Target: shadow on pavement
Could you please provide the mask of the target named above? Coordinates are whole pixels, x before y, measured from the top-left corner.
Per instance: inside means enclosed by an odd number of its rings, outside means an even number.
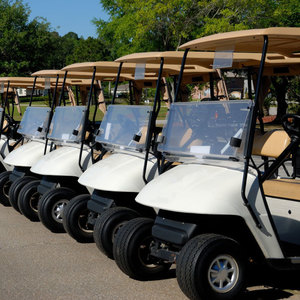
[[[248,291],[246,292],[241,296],[240,300],[272,300],[287,299],[293,295],[292,293],[281,290],[274,288],[269,289],[258,290]]]

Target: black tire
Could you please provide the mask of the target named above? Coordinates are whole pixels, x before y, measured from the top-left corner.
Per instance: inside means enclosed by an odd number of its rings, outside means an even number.
[[[18,206],[20,210],[21,213],[30,220],[34,222],[35,222],[39,221],[38,212],[38,205],[40,197],[40,195],[37,190],[38,187],[40,183],[40,180],[31,180],[25,184],[19,193],[18,198]]]
[[[139,213],[131,209],[124,207],[113,207],[103,212],[97,219],[94,227],[94,231],[93,236],[97,246],[101,252],[110,258],[113,258],[113,245],[115,237],[118,231],[124,224],[130,220],[135,218],[140,217]]]
[[[88,224],[88,219],[89,211],[87,208],[87,203],[91,196],[88,194],[83,194],[85,195],[80,195],[73,198],[69,202],[64,209],[63,218],[63,226],[66,232],[77,241],[81,243],[85,243],[94,242],[93,237],[93,226],[90,224]]]
[[[10,171],[6,171],[0,174],[0,202],[5,206],[10,206],[9,197],[9,190],[12,183],[9,178],[9,177],[12,172]]]
[[[18,197],[21,190],[27,183],[31,181],[36,180],[36,178],[31,176],[24,176],[26,177],[19,178],[13,182],[12,182],[11,186],[9,190],[9,201],[12,207],[16,210],[20,212],[20,210],[18,204]]]
[[[154,221],[148,218],[136,218],[129,221],[122,227],[121,227],[116,236],[113,246],[113,255],[117,265],[122,271],[130,277],[139,280],[146,280],[159,278],[167,272],[171,265],[149,255],[150,249],[150,245],[153,240],[151,233],[151,231]]]
[[[39,202],[38,209],[38,215],[40,220],[46,228],[55,233],[65,232],[63,225],[62,217],[64,208],[69,201],[75,196],[75,192],[72,189],[64,187],[60,187],[47,192],[42,196]]]
[[[211,234],[204,234],[195,237],[188,242],[181,250],[177,259],[176,273],[178,283],[181,289],[186,296],[191,299],[200,299],[204,300],[209,299],[216,299],[220,300],[235,299],[243,290],[245,286],[246,268],[246,261],[242,254],[243,252],[240,246],[235,240],[221,235]]]

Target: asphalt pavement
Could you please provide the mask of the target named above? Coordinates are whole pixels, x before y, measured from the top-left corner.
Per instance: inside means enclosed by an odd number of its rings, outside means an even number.
[[[53,234],[39,222],[35,223],[31,222],[17,212],[13,208],[0,205],[0,300],[33,300],[37,299],[50,300],[54,299],[58,300],[97,299],[160,299],[169,300],[186,299],[177,284],[173,268],[165,279],[141,282],[130,279],[120,271],[114,262],[100,253],[95,244],[79,244],[66,234]],[[286,299],[293,300],[300,299],[300,276],[291,275],[291,280],[284,274],[276,275],[277,282],[275,287],[258,285],[251,286],[241,299],[249,300]]]

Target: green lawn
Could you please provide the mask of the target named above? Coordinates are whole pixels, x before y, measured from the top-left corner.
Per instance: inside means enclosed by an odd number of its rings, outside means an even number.
[[[20,106],[22,114],[21,116],[18,111],[16,105],[14,108],[14,114],[13,116],[15,120],[20,121],[27,107],[28,107],[29,101],[22,101],[22,98],[21,100],[21,104]],[[32,106],[37,106],[44,107],[48,105],[47,97],[45,97],[45,100],[34,100],[32,104]],[[167,112],[167,108],[163,102],[158,118],[159,119],[165,119]],[[103,116],[103,113],[98,109],[97,108],[96,119],[97,121],[102,120]],[[128,100],[118,98],[115,103],[120,105],[124,104],[128,104]],[[92,105],[90,109],[90,121],[93,117],[95,109],[95,105]],[[70,105],[71,104],[67,101],[66,105]],[[12,105],[10,103],[10,110],[12,109]],[[107,101],[108,104],[111,101]]]

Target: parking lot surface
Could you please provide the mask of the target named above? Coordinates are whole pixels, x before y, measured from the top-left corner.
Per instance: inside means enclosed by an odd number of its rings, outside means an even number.
[[[55,234],[50,232],[40,223],[32,223],[12,208],[0,205],[0,300],[29,299],[41,299],[46,300],[55,299],[59,300],[70,299],[74,300],[81,299],[162,299],[167,300],[186,299],[177,285],[174,268],[165,279],[141,282],[130,279],[120,271],[113,261],[102,255],[94,244],[79,244],[66,234]],[[273,273],[276,282],[273,286],[252,285],[242,298],[246,300],[287,299],[293,300],[300,299],[300,273],[291,275]]]

